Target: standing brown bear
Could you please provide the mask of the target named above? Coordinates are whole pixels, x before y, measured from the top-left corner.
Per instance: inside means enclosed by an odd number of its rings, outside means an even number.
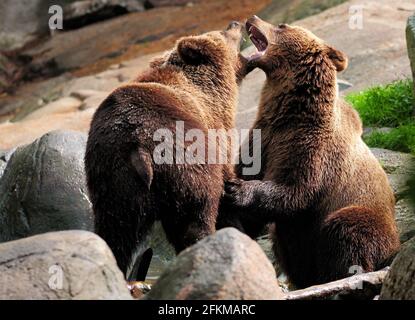
[[[282,24],[276,27],[254,16],[246,22],[246,30],[259,51],[249,58],[250,68],[260,67],[266,74],[267,79],[263,89],[257,118],[253,128],[261,130],[262,169],[258,176],[243,176],[246,181],[236,180],[227,186],[227,194],[224,203],[240,213],[247,230],[260,230],[266,223],[273,223],[274,250],[277,260],[294,285],[300,288],[349,276],[349,272],[360,266],[365,272],[380,268],[398,249],[399,241],[394,218],[394,197],[385,173],[369,149],[361,139],[362,125],[357,112],[339,97],[336,81],[337,72],[344,70],[347,66],[346,56],[303,28]],[[242,166],[237,174],[242,177]]]
[[[237,98],[239,75],[243,74],[244,60],[239,52],[243,25],[234,21],[225,31],[210,32],[200,36],[191,36],[180,39],[174,49],[152,63],[151,68],[130,84],[117,89],[98,107],[91,124],[85,158],[88,188],[94,211],[96,232],[106,241],[113,252],[120,268],[126,274],[134,253],[156,219],[161,221],[168,239],[178,252],[215,231],[218,204],[222,194],[225,180],[233,177],[233,167],[229,165],[212,164],[200,162],[191,164],[179,160],[193,141],[181,141],[179,135],[184,135],[195,129],[203,132],[206,141],[208,129],[229,129],[233,127]],[[154,158],[157,150],[162,144],[168,146]],[[181,122],[183,133],[177,132]],[[166,132],[165,137],[160,132]]]

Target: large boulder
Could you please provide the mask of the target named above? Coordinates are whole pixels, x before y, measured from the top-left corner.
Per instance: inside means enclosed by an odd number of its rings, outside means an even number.
[[[380,299],[387,300],[393,299],[394,300],[415,300],[415,238],[413,238],[402,246],[403,247],[391,265],[391,269],[384,282],[380,296]]]
[[[64,20],[63,22],[65,30],[79,28],[89,24],[119,15],[131,12],[137,12],[144,11],[144,6],[143,1],[139,0],[84,0],[80,1],[76,1],[65,6],[63,12]]]
[[[210,300],[225,299],[264,299],[268,300],[283,299],[284,295],[278,285],[275,272],[272,265],[256,242],[252,240],[247,236],[232,228],[225,228],[206,238],[189,248],[183,251],[161,276],[145,299],[168,299],[188,300],[203,299]]]
[[[395,208],[395,212],[396,220],[400,235],[400,239],[402,243],[405,242],[415,236],[415,213],[408,198],[401,198],[401,194],[405,194],[408,179],[412,171],[412,162],[414,159],[413,155],[377,148],[370,149],[377,158],[387,174],[390,183],[394,192],[397,197],[397,202]]]
[[[200,0],[145,0],[144,3],[145,7],[148,9],[156,8],[160,7],[173,6],[182,6],[195,3],[196,2],[200,2]]]
[[[409,199],[401,199],[396,203],[395,210],[395,219],[398,227],[400,238],[401,244],[407,241],[413,237],[415,237],[415,212],[412,204]]]
[[[8,162],[10,159],[15,149],[10,149],[12,150],[0,150],[0,180],[4,172]]]
[[[415,13],[408,18],[406,30],[406,37],[408,54],[411,66],[413,78],[414,80],[414,95],[415,93]]]
[[[53,15],[49,13],[49,7],[53,5],[60,5],[63,9],[63,29],[69,29],[82,26],[91,23],[129,12],[144,11],[143,0],[85,0],[81,1],[71,0],[57,0],[53,1],[35,0],[1,0],[0,5],[0,50],[16,50],[21,48],[40,37],[50,34],[49,23],[49,19]]]
[[[5,160],[6,151],[2,150],[0,150],[0,179],[2,175],[6,166],[7,162],[6,158]]]
[[[132,299],[121,272],[117,266],[113,254],[103,240],[94,234],[86,231],[64,231],[60,232],[48,233],[10,242],[0,244],[0,299],[118,299]]]
[[[50,4],[49,1],[37,0],[22,0],[18,1],[12,0],[4,0],[0,2],[0,50],[12,50],[19,49],[29,42],[34,40],[38,37],[48,33],[48,9]]]
[[[8,241],[46,232],[73,229],[93,230],[93,216],[90,202],[87,196],[83,160],[86,141],[86,135],[78,132],[64,131],[55,131],[45,135],[29,145],[19,148],[14,152],[9,161],[0,182],[0,242]]]

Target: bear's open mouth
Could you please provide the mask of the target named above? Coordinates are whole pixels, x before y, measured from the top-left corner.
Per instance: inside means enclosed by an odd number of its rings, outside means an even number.
[[[253,55],[248,58],[251,60],[259,58],[264,55],[265,52],[268,46],[268,42],[264,34],[256,27],[252,24],[248,22],[246,22],[246,30],[248,34],[249,37],[256,48],[258,50]]]

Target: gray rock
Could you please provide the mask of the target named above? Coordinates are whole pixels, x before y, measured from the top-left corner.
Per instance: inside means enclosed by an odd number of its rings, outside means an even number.
[[[415,212],[413,207],[409,200],[410,199],[402,199],[396,203],[395,210],[396,221],[400,236],[400,240],[402,244],[415,236]]]
[[[118,299],[132,299],[121,272],[118,268],[114,256],[104,241],[94,234],[86,231],[64,231],[39,235],[23,239],[0,244],[0,299]]]
[[[176,299],[180,300],[205,299],[209,300],[224,299],[284,299],[284,295],[278,285],[275,272],[272,265],[256,242],[252,240],[247,236],[232,228],[225,228],[199,242],[193,246],[183,251],[161,276],[145,299]]]
[[[415,238],[412,238],[411,240],[404,244],[401,250],[391,265],[391,269],[384,282],[380,296],[380,300],[415,300]]]
[[[0,151],[0,179],[4,171],[7,164],[7,161],[5,159],[5,155],[7,151],[1,150]]]
[[[76,1],[65,6],[64,9],[64,29],[84,26],[89,22],[93,22],[106,19],[123,13],[144,11],[143,1],[137,0],[83,0],[81,1]]]
[[[62,91],[68,85],[71,75],[65,74],[58,77],[35,83],[32,83],[30,87],[23,86],[17,89],[15,96],[10,98],[0,110],[0,115],[7,117],[8,114],[14,114],[11,117],[11,122],[17,122],[21,120],[30,113],[44,106],[45,105],[58,99],[62,96]],[[26,135],[30,135],[30,130],[25,129],[28,131]],[[16,146],[21,144],[12,144]]]
[[[93,230],[93,216],[90,202],[86,194],[86,188],[83,159],[86,141],[86,135],[78,132],[64,131],[55,131],[45,135],[31,144],[17,149],[11,157],[0,181],[0,242],[8,241],[46,232],[73,229]]]
[[[387,174],[392,188],[396,195],[400,194],[405,188],[409,175],[411,171],[411,161],[415,158],[410,154],[393,151],[385,149],[375,148],[371,148],[372,153],[373,153]]]
[[[13,153],[16,149],[14,148],[10,150],[0,150],[0,181],[8,162],[10,159]]]
[[[63,97],[46,105],[36,110],[25,117],[23,121],[39,119],[42,118],[46,119],[46,117],[56,114],[61,114],[78,111],[83,102],[76,98],[72,97]]]
[[[408,54],[411,66],[413,78],[415,80],[415,14],[414,14],[408,18],[406,29],[406,38]],[[415,81],[414,82],[414,94],[415,92]]]
[[[402,243],[415,236],[415,216],[414,211],[408,199],[400,198],[401,195],[406,189],[407,182],[411,172],[411,163],[414,158],[412,155],[378,148],[371,148],[371,150],[387,173],[390,184],[398,199],[395,209],[396,220],[400,234],[400,239]]]
[[[339,91],[344,91],[352,87],[354,87],[352,86],[354,85],[349,82],[345,80],[339,79],[338,78],[337,82],[339,89]]]
[[[63,6],[64,30],[69,22],[82,25],[86,24],[87,18],[91,22],[108,18],[121,13],[144,11],[143,1],[137,0],[86,0],[82,1],[66,0],[45,1],[43,0],[2,0],[0,3],[0,50],[15,50],[23,47],[30,42],[51,33],[48,23],[51,16],[48,9],[52,5],[58,5]]]
[[[146,0],[144,3],[146,8],[150,9],[153,8],[163,7],[170,6],[182,6],[195,3],[196,2],[201,1],[199,0]]]
[[[375,155],[386,172],[388,174],[401,174],[407,176],[411,169],[411,162],[414,158],[412,155],[400,152],[393,151],[385,149],[377,148],[371,148],[372,153]]]
[[[0,50],[14,50],[22,47],[29,42],[34,40],[39,36],[44,35],[48,33],[48,11],[49,5],[48,1],[38,0],[22,0],[18,1],[12,0],[4,0],[0,2]]]

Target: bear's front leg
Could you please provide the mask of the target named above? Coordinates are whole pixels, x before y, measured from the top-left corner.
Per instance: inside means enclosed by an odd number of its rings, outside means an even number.
[[[256,218],[266,223],[271,221],[275,207],[274,203],[279,195],[275,194],[272,182],[268,182],[257,180],[246,181],[239,179],[232,179],[225,184],[225,194],[223,198],[223,206],[227,207],[229,211],[238,212],[238,215],[241,216],[241,220],[244,220],[246,216],[254,214]]]
[[[255,218],[265,222],[273,222],[278,215],[290,216],[308,207],[315,197],[318,189],[316,187],[306,183],[288,186],[270,181],[265,181],[255,180],[247,181],[235,179],[228,182],[225,187],[225,195],[223,200],[227,206],[239,211],[244,215],[255,215]]]
[[[220,204],[219,213],[216,225],[217,230],[228,227],[233,227],[246,234],[254,239],[267,233],[266,228],[267,224],[270,222],[269,219],[259,219],[257,214],[250,211],[255,210],[254,206],[255,206],[251,199],[245,198],[242,205],[240,201],[243,197],[245,191],[248,195],[255,188],[252,180],[250,184],[245,185],[245,187],[252,186],[252,188],[243,190],[242,186],[244,181],[242,180],[234,180],[227,184],[227,188],[229,192],[224,194]],[[237,200],[232,197],[235,195]],[[235,203],[239,201],[239,205]]]

